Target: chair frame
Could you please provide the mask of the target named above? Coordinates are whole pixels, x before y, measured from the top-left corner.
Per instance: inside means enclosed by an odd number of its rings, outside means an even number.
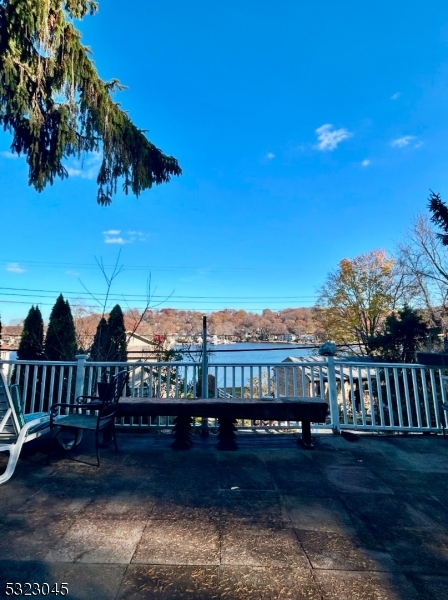
[[[9,451],[9,458],[5,471],[0,477],[0,484],[4,483],[10,479],[14,473],[23,444],[42,436],[50,431],[50,414],[43,412],[24,414],[22,408],[20,398],[20,386],[16,384],[8,386],[4,373],[0,369],[0,384],[3,390],[8,406],[3,417],[0,422],[0,452]],[[11,429],[11,425],[13,431],[5,432],[7,427]],[[9,441],[1,440],[2,437],[7,438]]]
[[[50,446],[47,459],[48,464],[51,459],[54,441],[60,442],[59,435],[68,431],[74,433],[74,441],[70,444],[60,444],[66,449],[71,449],[78,445],[81,440],[83,431],[87,430],[95,432],[95,445],[97,462],[96,466],[100,467],[99,442],[99,434],[103,432],[103,446],[108,446],[113,442],[117,453],[118,451],[115,428],[115,417],[118,401],[129,378],[129,373],[125,370],[121,370],[113,376],[109,383],[98,383],[98,390],[100,394],[96,396],[82,395],[77,397],[74,403],[54,403],[50,409]]]

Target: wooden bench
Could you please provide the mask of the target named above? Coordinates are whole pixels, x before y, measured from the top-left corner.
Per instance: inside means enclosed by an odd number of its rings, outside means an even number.
[[[234,399],[176,398],[152,398],[124,397],[119,399],[116,417],[140,417],[175,416],[174,431],[175,440],[172,445],[175,448],[188,448],[191,444],[191,423],[193,417],[218,418],[219,422],[218,439],[218,449],[237,449],[235,430],[235,419],[252,419],[286,421],[298,421],[302,423],[302,436],[301,441],[304,447],[308,449],[313,448],[311,437],[311,423],[325,423],[328,407],[327,403],[322,398],[294,397],[275,398],[266,400],[257,398]]]

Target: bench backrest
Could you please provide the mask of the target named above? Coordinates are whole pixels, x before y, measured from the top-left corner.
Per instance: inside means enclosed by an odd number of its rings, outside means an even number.
[[[0,370],[0,440],[4,438],[9,438],[14,435],[18,435],[24,424],[24,419],[20,404],[20,402],[18,386],[12,386],[14,389],[12,394],[6,382],[4,374]]]

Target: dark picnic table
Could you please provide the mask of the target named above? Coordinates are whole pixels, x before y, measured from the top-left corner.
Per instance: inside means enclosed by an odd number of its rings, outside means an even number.
[[[301,441],[305,448],[312,448],[311,433],[311,423],[324,423],[327,415],[328,405],[322,398],[300,397],[288,397],[267,399],[253,398],[236,399],[238,398],[215,399],[195,398],[156,398],[122,397],[118,402],[117,417],[140,417],[175,416],[174,431],[175,440],[172,446],[176,448],[188,448],[191,444],[191,423],[193,417],[218,418],[219,422],[218,439],[218,449],[236,449],[235,430],[235,419],[250,419],[286,421],[298,421],[302,423],[302,436]]]

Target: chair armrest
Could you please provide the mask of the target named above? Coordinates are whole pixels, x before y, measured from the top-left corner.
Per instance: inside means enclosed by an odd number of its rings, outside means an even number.
[[[75,400],[76,403],[80,403],[78,402],[82,399],[86,399],[95,400],[101,403],[102,401],[100,397],[99,396],[85,395],[79,395]]]
[[[103,402],[89,402],[84,404],[68,403],[56,403],[51,406],[49,411],[50,415],[50,419],[52,420],[60,414],[60,409],[72,410],[99,410],[103,406]]]

